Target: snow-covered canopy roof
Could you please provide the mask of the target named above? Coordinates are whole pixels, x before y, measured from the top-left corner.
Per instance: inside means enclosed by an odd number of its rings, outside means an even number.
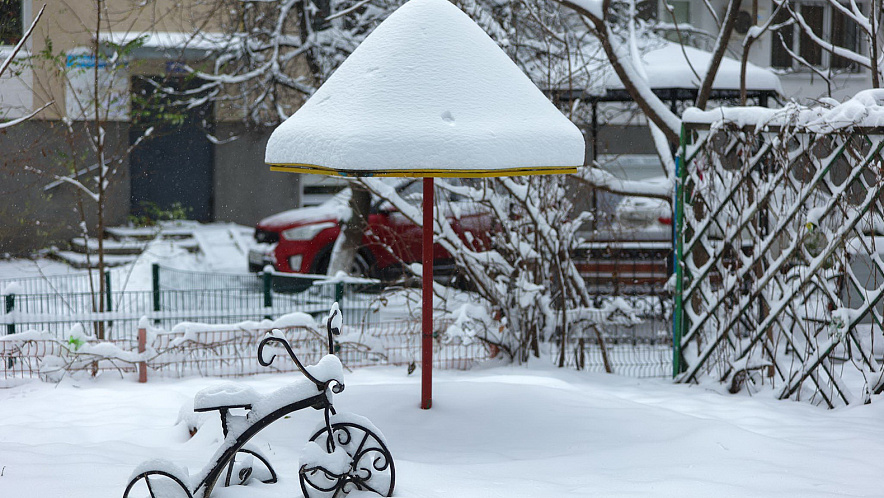
[[[267,145],[265,160],[274,170],[358,176],[495,176],[572,172],[584,163],[585,143],[577,127],[562,115],[492,40],[468,16],[446,0],[411,0],[392,14],[372,32],[316,93],[292,116],[275,130]]]
[[[689,46],[682,46],[668,41],[660,48],[644,54],[643,60],[648,78],[653,88],[676,87],[698,88],[701,82],[692,70],[691,66],[702,76],[711,62],[712,54]],[[746,82],[747,90],[769,90],[782,92],[781,82],[774,72],[749,63],[747,67]],[[740,61],[724,56],[713,83],[713,89],[740,89]]]
[[[668,89],[672,88],[699,89],[702,78],[711,61],[712,53],[695,48],[661,40],[658,48],[653,48],[641,56],[648,82],[652,89]],[[747,67],[746,85],[748,91],[767,91],[782,93],[781,83],[774,72],[749,63]],[[723,57],[712,88],[718,90],[740,90],[740,62],[732,58]],[[608,71],[605,78],[598,85],[604,89],[621,90],[625,87],[613,71]]]

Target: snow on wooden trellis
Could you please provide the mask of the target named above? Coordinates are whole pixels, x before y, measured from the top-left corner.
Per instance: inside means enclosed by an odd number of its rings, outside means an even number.
[[[802,399],[832,407],[871,400],[871,394],[884,391],[884,302],[884,174],[882,156],[884,138],[884,90],[861,91],[851,100],[808,108],[791,104],[781,109],[738,108],[703,111],[692,109],[685,112],[680,180],[676,198],[677,264],[675,335],[676,342],[675,373],[679,382],[699,382],[711,378],[728,384],[731,392],[769,388],[780,398]]]

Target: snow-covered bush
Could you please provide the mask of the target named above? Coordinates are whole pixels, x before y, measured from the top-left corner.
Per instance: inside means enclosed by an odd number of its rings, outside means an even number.
[[[559,346],[559,365],[564,365],[568,338],[574,333],[569,326],[576,317],[574,310],[596,309],[572,258],[579,239],[575,233],[590,217],[589,213],[574,211],[566,193],[566,178],[546,176],[500,178],[455,182],[437,180],[438,200],[434,229],[436,242],[454,257],[459,277],[478,297],[469,309],[455,310],[455,325],[451,333],[476,337],[496,347],[517,361],[523,361],[532,355],[539,355],[539,342],[555,340]],[[373,193],[388,200],[404,216],[417,225],[422,225],[421,209],[400,197],[392,186],[378,179],[366,178],[359,180]],[[485,219],[490,219],[489,240],[467,231],[463,238],[452,228],[450,219],[457,221],[467,210],[480,211]],[[606,357],[603,337],[596,327],[590,325],[575,332],[580,333],[588,329]],[[605,358],[606,370],[611,370]]]

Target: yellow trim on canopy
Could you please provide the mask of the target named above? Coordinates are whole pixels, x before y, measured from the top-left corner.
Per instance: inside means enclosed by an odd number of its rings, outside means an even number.
[[[568,174],[577,173],[577,167],[558,166],[554,167],[535,167],[492,169],[425,169],[391,170],[350,170],[336,169],[307,164],[270,164],[271,171],[298,173],[321,174],[331,176],[360,177],[446,177],[469,178],[561,174]]]

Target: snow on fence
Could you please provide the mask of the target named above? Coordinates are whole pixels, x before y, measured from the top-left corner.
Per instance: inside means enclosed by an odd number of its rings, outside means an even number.
[[[180,324],[170,330],[149,327],[145,322],[146,336],[144,351],[140,353],[137,339],[98,341],[76,329],[64,341],[50,334],[33,331],[0,337],[0,381],[9,382],[25,378],[39,378],[52,381],[67,375],[82,372],[92,375],[102,372],[136,373],[141,363],[145,364],[148,377],[169,377],[202,376],[231,377],[263,373],[296,371],[296,365],[283,353],[269,368],[259,365],[256,357],[258,345],[267,332],[276,328],[284,334],[304,364],[315,364],[327,351],[327,338],[321,326],[308,315],[293,313],[273,321],[245,322],[236,325]],[[336,353],[348,368],[376,365],[413,365],[420,360],[420,321],[398,321],[368,324],[361,327],[345,327],[344,334],[336,342]],[[493,351],[481,342],[463,343],[439,340],[434,341],[434,367],[448,369],[466,369],[493,356]],[[436,326],[441,334],[450,322],[437,321]]]
[[[208,323],[226,323],[275,317],[298,310],[323,317],[332,302],[338,301],[349,324],[373,319],[367,309],[373,297],[362,294],[371,284],[344,282],[323,282],[318,277],[285,275],[274,273],[263,274],[261,278],[251,274],[222,274],[171,269],[154,264],[150,290],[122,290],[114,284],[120,284],[112,273],[106,273],[107,291],[103,296],[98,294],[98,273],[41,277],[0,281],[3,304],[0,315],[0,327],[4,327],[7,334],[30,330],[49,331],[59,337],[76,324],[95,330],[101,326],[105,338],[111,340],[135,340],[136,323],[145,316],[158,325],[170,327],[182,321],[198,321]]]
[[[313,364],[325,354],[326,338],[320,326],[305,315],[295,314],[282,317],[276,321],[246,322],[235,325],[181,324],[169,330],[148,327],[144,352],[140,353],[137,339],[98,341],[76,326],[64,340],[44,332],[30,331],[0,337],[0,386],[13,384],[20,379],[36,378],[53,381],[69,374],[96,374],[100,372],[134,374],[140,363],[145,362],[148,377],[173,377],[200,376],[231,377],[273,372],[291,372],[296,370],[294,363],[284,354],[270,367],[259,366],[256,357],[257,347],[266,332],[276,328],[282,331],[305,364]],[[402,320],[347,327],[337,342],[336,354],[348,368],[379,365],[418,365],[421,355],[421,329],[419,320]],[[664,337],[651,338],[640,334],[622,335],[608,337],[608,354],[616,373],[633,377],[666,377],[671,367],[671,341]],[[439,319],[434,324],[437,331],[433,355],[434,369],[468,369],[481,362],[497,357],[500,353],[496,348],[480,341],[448,340],[444,333],[452,321]],[[604,366],[597,346],[589,339],[576,339],[570,344],[574,354],[568,356],[568,365],[589,371],[604,372]],[[292,321],[292,316],[299,316],[300,325],[283,326]]]
[[[710,378],[728,384],[732,392],[773,388],[779,397],[807,400],[831,407],[870,400],[870,394],[884,391],[884,336],[882,330],[884,311],[884,237],[884,162],[881,155],[884,144],[884,92],[873,89],[839,105],[808,108],[790,105],[783,109],[741,108],[686,112],[676,205],[677,241],[676,246],[677,268],[675,326],[677,350],[675,368],[679,382],[696,382]]]
[[[267,328],[224,325],[249,320],[254,322],[300,311],[322,319],[333,301],[341,302],[346,324],[351,324],[367,344],[356,341],[343,342],[339,353],[347,365],[411,364],[419,359],[419,321],[377,322],[378,285],[364,282],[336,282],[314,285],[315,277],[269,275],[229,275],[177,270],[157,265],[152,269],[151,290],[123,291],[117,274],[109,273],[105,312],[95,312],[87,274],[0,281],[0,293],[6,305],[0,312],[0,378],[50,377],[42,360],[50,356],[50,364],[67,358],[62,364],[49,366],[57,371],[106,370],[134,371],[139,320],[146,316],[151,326],[168,329],[156,336],[160,342],[150,347],[165,353],[150,360],[149,368],[156,375],[244,375],[265,371],[254,359],[254,348]],[[666,279],[667,250],[663,247],[609,243],[597,243],[578,258],[582,261],[580,270],[587,282],[601,282],[595,289],[598,307],[620,298],[629,302],[625,308],[636,314],[637,320],[619,324],[617,316],[577,319],[569,326],[566,365],[591,371],[605,371],[591,327],[602,327],[614,373],[637,377],[665,377],[671,374],[671,302],[661,283]],[[440,334],[435,346],[434,361],[437,368],[465,368],[501,353],[478,342],[445,342],[446,321],[437,319]],[[95,362],[91,344],[101,322],[106,336],[101,347],[114,353]],[[194,340],[181,342],[180,322],[203,322],[204,330],[190,329]],[[294,342],[305,343],[306,338],[291,336]],[[79,339],[69,343],[72,328]],[[89,346],[80,350],[79,342]]]

